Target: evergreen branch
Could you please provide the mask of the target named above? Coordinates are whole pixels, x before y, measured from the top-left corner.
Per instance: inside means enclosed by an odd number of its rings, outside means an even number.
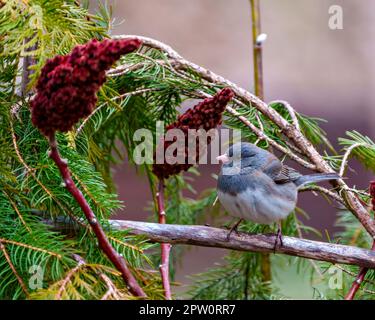
[[[356,148],[352,149],[352,153],[366,168],[371,169],[374,173],[375,169],[374,162],[373,160],[375,156],[375,143],[368,137],[363,135],[356,131],[347,131],[346,134],[349,138],[339,138],[339,144],[345,147],[347,151],[352,145],[359,144]]]
[[[13,263],[12,262],[10,257],[6,249],[6,248],[2,242],[1,238],[0,240],[0,249],[4,256],[12,271],[20,285],[23,291],[28,298],[29,294],[29,293],[24,282],[23,281],[22,277],[19,275]]]
[[[143,297],[147,297],[130,271],[123,257],[118,254],[110,243],[94,213],[80,191],[75,184],[71,177],[70,171],[69,171],[66,160],[62,159],[59,153],[54,133],[49,137],[50,151],[50,157],[56,164],[61,174],[67,189],[79,204],[99,242],[100,246],[109,259],[116,267],[120,271],[125,282],[129,287],[130,292],[136,296]]]
[[[22,155],[19,149],[17,142],[16,134],[15,133],[13,123],[13,119],[11,118],[10,122],[10,126],[13,146],[16,153],[17,157],[27,172],[28,173],[32,176],[35,181],[43,190],[43,191],[47,193],[50,198],[54,200],[57,205],[61,208],[63,212],[65,212],[76,222],[82,226],[83,225],[81,221],[73,214],[70,209],[61,202],[60,201],[40,180],[35,173],[36,169],[32,168],[27,164]]]
[[[353,300],[356,294],[365,278],[368,271],[368,268],[364,267],[361,267],[359,272],[346,296],[345,295],[345,300]],[[374,209],[375,207],[375,197],[374,182],[370,182],[370,193],[372,200],[372,209]],[[354,144],[349,148],[348,148],[347,152],[344,157],[343,161],[344,163],[345,156],[350,154],[350,151],[354,149],[359,144]],[[375,238],[370,249],[374,252],[375,252]],[[358,233],[354,235],[358,238]]]
[[[321,277],[323,276],[319,268],[314,260],[309,259],[308,261],[312,266],[317,274]],[[296,217],[295,221],[295,225],[297,232],[298,236],[300,239],[304,239],[302,233],[302,231],[298,220]]]
[[[256,96],[221,76],[211,71],[184,59],[173,49],[169,46],[157,40],[142,36],[126,35],[118,35],[112,37],[118,39],[138,39],[142,42],[144,46],[156,49],[166,53],[171,60],[169,62],[176,70],[190,70],[194,72],[203,79],[214,84],[231,88],[239,99],[243,100],[244,102],[249,103],[275,124],[288,139],[311,161],[314,166],[315,171],[325,173],[335,172],[323,157],[315,148],[311,142],[304,136],[302,132],[292,125],[273,108]],[[361,223],[371,236],[375,238],[375,224],[369,213],[357,197],[348,188],[346,184],[342,179],[332,182],[334,186],[340,187],[342,196],[347,207]]]
[[[121,298],[121,296],[118,289],[116,287],[112,281],[108,276],[103,273],[100,273],[100,277],[105,283],[108,289],[101,299],[102,300],[107,300],[111,297],[112,297],[116,300],[120,300]]]
[[[339,265],[334,265],[345,273],[353,277],[357,277],[357,274],[348,270],[345,268]],[[367,279],[363,279],[363,283],[367,283],[373,285],[375,285],[375,281],[374,281]]]
[[[104,283],[105,283],[107,287],[107,291],[106,292],[101,299],[102,300],[107,300],[111,297],[112,297],[116,300],[120,300],[121,298],[121,294],[110,278],[105,274],[102,272],[98,271],[96,272],[100,279],[102,279]],[[83,265],[87,266],[87,264],[85,260],[80,256],[74,253],[73,257],[78,263],[77,267]]]
[[[162,225],[158,224],[123,220],[110,220],[111,225],[116,229],[129,229],[132,234],[143,235],[156,242],[166,242],[174,244],[183,244],[230,249],[239,251],[262,252],[273,252],[274,248],[275,235],[271,234],[251,234],[240,232],[237,234],[233,233],[229,241],[227,239],[227,230],[203,226],[170,225],[172,224]],[[276,248],[276,253],[278,253],[310,259],[342,264],[356,265],[369,268],[375,268],[375,252],[370,250],[350,246],[296,238],[292,237],[283,236],[283,246]]]
[[[241,300],[245,299],[258,300],[269,300],[272,296],[270,293],[270,282],[263,282],[260,272],[260,255],[254,253],[230,251],[228,255],[224,257],[225,264],[219,264],[215,267],[211,268],[206,272],[196,275],[194,283],[188,291],[189,296],[193,299],[208,300],[214,299],[219,300]]]
[[[66,272],[62,279],[50,285],[48,288],[39,290],[32,294],[32,298],[52,299],[61,300],[66,299],[99,298],[101,294],[106,299],[113,298],[118,300],[126,296],[126,290],[117,288],[111,279],[106,273],[107,273],[117,276],[121,274],[118,271],[103,265],[92,263],[87,263],[82,257],[74,253],[71,256],[76,263],[77,264]],[[98,277],[102,282],[98,281]],[[105,293],[102,289],[106,289]]]
[[[78,266],[76,266],[70,270],[69,271],[65,277],[61,280],[61,284],[59,289],[56,295],[56,299],[59,300],[63,299],[62,298],[62,295],[64,292],[66,288],[66,287],[75,273],[76,273],[81,269],[85,267],[86,265],[84,262],[80,261],[79,261],[77,265]]]
[[[29,249],[35,251],[37,251],[49,254],[50,255],[58,258],[59,259],[63,258],[62,257],[61,255],[55,252],[50,251],[42,248],[40,248],[27,244],[11,240],[2,238],[0,238],[0,242],[5,243],[6,243]]]
[[[166,300],[172,300],[171,293],[169,277],[169,259],[171,247],[171,244],[167,243],[161,243],[161,263],[159,267],[162,280],[163,287]],[[166,224],[166,214],[164,204],[164,183],[163,179],[160,179],[158,185],[158,190],[156,194],[158,211],[158,220],[159,224]]]
[[[359,272],[352,285],[350,289],[345,297],[345,300],[353,300],[362,283],[368,271],[368,268],[364,267],[361,267]],[[375,252],[375,242],[374,240],[371,250],[374,252]]]
[[[83,190],[88,197],[92,200],[96,207],[101,207],[101,205],[92,194],[89,190],[87,186],[82,182],[76,174],[73,173],[75,172],[71,172],[72,177],[76,180],[78,184]]]
[[[144,89],[136,90],[131,92],[127,92],[123,94],[116,96],[115,97],[110,100],[112,101],[116,101],[120,99],[122,99],[126,97],[137,95],[152,91],[157,91],[154,89],[146,88]],[[87,123],[92,117],[95,114],[102,108],[107,105],[108,105],[108,102],[106,102],[95,108],[95,109],[89,116],[85,118],[83,122],[81,124],[76,131],[75,136],[77,137],[83,129],[84,127]]]
[[[327,195],[339,203],[344,204],[344,200],[336,193],[329,190],[323,187],[316,185],[309,185],[299,189],[299,192],[310,191],[317,191]]]
[[[73,228],[77,225],[74,224],[77,223],[79,227],[81,227],[88,230],[90,228],[83,219],[79,218],[75,218],[74,220],[69,220],[70,216],[67,220],[64,216],[62,220],[58,218],[53,221],[48,219],[42,219],[41,221],[42,223],[47,225],[53,227],[54,230],[63,233],[71,232]],[[142,249],[142,247],[135,245],[122,241],[114,236],[108,235],[108,239],[114,243],[116,243],[121,246],[128,248],[135,252],[137,252],[141,254],[144,254],[145,249]],[[44,216],[44,214],[41,215]]]
[[[112,241],[117,243],[121,245],[129,248],[135,251],[137,251],[142,254],[144,253],[142,249],[134,245],[127,243],[116,238],[112,236],[108,236],[108,239],[112,240]]]
[[[17,206],[14,202],[4,190],[3,189],[3,193],[10,203],[14,210],[17,214],[22,223],[25,227],[27,231],[31,233],[32,232],[30,228],[25,221],[20,211]]]

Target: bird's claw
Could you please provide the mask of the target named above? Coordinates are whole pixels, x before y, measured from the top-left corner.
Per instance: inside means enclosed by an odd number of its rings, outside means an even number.
[[[275,254],[276,252],[276,250],[279,243],[279,247],[282,247],[283,246],[283,242],[282,237],[281,228],[278,228],[277,232],[275,236],[275,241],[273,250]]]
[[[237,233],[238,233],[237,229],[239,225],[243,220],[244,219],[240,219],[236,224],[232,226],[228,233],[226,239],[228,243],[230,239],[230,237],[233,231]]]

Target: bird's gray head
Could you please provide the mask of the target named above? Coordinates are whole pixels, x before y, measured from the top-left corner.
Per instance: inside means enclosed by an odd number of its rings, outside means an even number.
[[[258,169],[262,167],[270,154],[269,152],[254,145],[254,144],[243,142],[239,142],[229,147],[227,151],[222,155],[216,158],[223,165],[223,169],[225,168],[242,169],[246,168],[253,169]]]

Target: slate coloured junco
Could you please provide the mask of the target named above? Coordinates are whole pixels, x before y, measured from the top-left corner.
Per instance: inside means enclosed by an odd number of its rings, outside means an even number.
[[[271,153],[250,143],[241,142],[233,145],[228,149],[226,153],[216,158],[223,164],[218,178],[217,187],[218,199],[229,214],[240,218],[239,222],[232,228],[228,235],[228,240],[231,233],[238,225],[243,220],[248,220],[262,224],[271,224],[275,222],[279,223],[279,229],[277,233],[275,244],[275,250],[279,239],[282,246],[280,221],[288,216],[296,206],[298,189],[306,184],[327,180],[332,180],[341,178],[337,173],[322,173],[302,175],[295,170],[281,163],[279,159]]]

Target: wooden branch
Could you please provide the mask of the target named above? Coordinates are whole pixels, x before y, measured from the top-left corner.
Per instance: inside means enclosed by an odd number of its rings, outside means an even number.
[[[203,246],[229,249],[241,251],[260,252],[268,252],[272,253],[274,249],[275,235],[271,234],[259,234],[233,233],[228,242],[227,237],[228,230],[204,226],[192,226],[150,223],[124,220],[110,220],[111,226],[116,229],[130,229],[130,233],[138,235],[143,235],[155,242],[166,242],[174,244],[179,244]],[[375,268],[375,252],[370,250],[345,245],[335,244],[283,236],[283,246],[275,248],[277,253],[334,263],[356,265],[368,268]]]

